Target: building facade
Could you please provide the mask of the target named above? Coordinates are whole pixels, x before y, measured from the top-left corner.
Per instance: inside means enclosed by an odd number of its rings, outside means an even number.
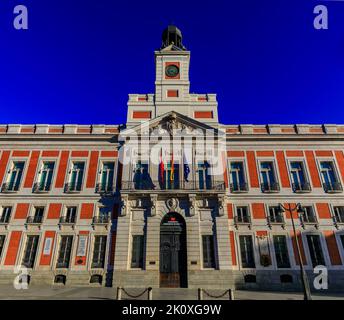
[[[292,290],[300,287],[300,262],[297,245],[312,287],[315,266],[325,266],[328,270],[330,290],[344,290],[344,125],[223,125],[218,121],[216,94],[191,94],[189,77],[190,52],[183,46],[181,32],[171,25],[164,31],[162,48],[155,52],[156,77],[154,94],[129,94],[127,125],[0,125],[0,283],[11,283],[26,271],[32,284],[99,285],[131,287],[246,288]],[[292,210],[281,210],[281,205]]]

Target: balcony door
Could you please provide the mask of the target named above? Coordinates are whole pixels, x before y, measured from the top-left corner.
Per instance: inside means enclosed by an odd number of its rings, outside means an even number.
[[[187,287],[187,270],[186,233],[185,222],[182,216],[176,213],[169,213],[163,218],[160,229],[160,287],[172,288]]]

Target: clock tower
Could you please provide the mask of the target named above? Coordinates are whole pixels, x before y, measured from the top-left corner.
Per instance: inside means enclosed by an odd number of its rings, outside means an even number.
[[[155,51],[155,94],[130,94],[129,99],[128,106],[127,127],[135,126],[144,121],[148,121],[169,112],[174,111],[201,122],[207,123],[212,126],[218,126],[217,102],[216,94],[198,94],[190,93],[189,69],[190,65],[190,53],[183,44],[182,39],[182,33],[176,26],[170,25],[163,31],[162,38],[162,44],[159,50]]]
[[[168,26],[164,31],[162,37],[162,45],[161,49],[155,52],[156,77],[155,84],[155,100],[157,108],[157,112],[156,116],[158,116],[169,111],[176,111],[180,113],[185,113],[189,99],[190,84],[189,79],[190,50],[189,52],[182,43],[182,35],[180,30],[174,26]]]

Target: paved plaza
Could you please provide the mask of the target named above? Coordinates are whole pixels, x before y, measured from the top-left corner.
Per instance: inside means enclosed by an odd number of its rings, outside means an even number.
[[[17,290],[12,286],[0,285],[0,299],[3,300],[87,300],[116,300],[116,288],[96,287],[74,287],[52,286],[37,286],[31,285],[27,290]],[[239,290],[234,292],[234,296],[235,300],[302,300],[304,296],[300,293],[292,293],[252,291],[243,291]],[[197,300],[198,295],[196,289],[153,289],[153,300]],[[344,300],[344,293],[340,294],[328,293],[322,293],[312,294],[313,300]],[[129,288],[126,291],[131,295],[137,295],[144,290],[141,289]],[[208,290],[211,295],[220,295],[225,290]],[[123,293],[122,300],[133,300]],[[147,293],[138,299],[142,300],[147,299]],[[213,300],[205,294],[204,295],[204,300]],[[221,300],[227,300],[229,295],[225,295]]]

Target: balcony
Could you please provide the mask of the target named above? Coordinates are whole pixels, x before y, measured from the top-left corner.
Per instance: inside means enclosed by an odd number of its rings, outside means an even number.
[[[292,183],[292,189],[294,193],[306,193],[311,192],[311,187],[310,183],[306,182],[304,183]]]
[[[105,184],[99,183],[96,185],[96,189],[95,192],[97,193],[104,194],[102,193],[107,194],[111,194],[113,191],[113,187],[114,186]]]
[[[262,192],[267,193],[275,193],[280,191],[280,188],[279,183],[275,182],[273,183],[261,183],[261,188]]]
[[[69,268],[69,261],[58,261],[56,265],[56,268],[61,269],[65,269]]]
[[[285,225],[285,223],[283,215],[279,215],[281,214],[277,215],[269,215],[267,218],[268,225],[270,228],[274,225],[281,225],[283,228]]]
[[[80,192],[82,188],[81,184],[70,183],[66,183],[65,185],[64,192],[67,193],[78,193]]]
[[[8,225],[10,220],[10,217],[8,216],[3,216],[1,217],[0,218],[0,225]]]
[[[68,225],[72,225],[76,223],[76,219],[73,215],[72,217],[60,217],[59,223],[61,224]]]
[[[248,185],[247,183],[235,184],[231,183],[230,186],[230,192],[233,193],[243,193],[248,192]]]
[[[1,187],[1,192],[4,193],[13,193],[18,191],[19,189],[19,185],[14,184],[10,183],[3,183]]]
[[[314,214],[310,215],[301,214],[300,217],[300,219],[301,225],[304,229],[306,225],[314,225],[317,229],[319,225],[316,216]]]
[[[343,192],[343,188],[341,183],[339,182],[335,182],[331,183],[323,183],[323,187],[325,192],[328,193],[339,193]]]
[[[43,217],[41,216],[29,216],[28,218],[27,216],[26,223],[27,224],[35,224],[37,225],[42,224],[43,220]]]
[[[51,189],[51,184],[37,183],[35,183],[33,187],[33,192],[36,193],[46,193],[50,191]]]
[[[250,216],[235,216],[234,219],[234,224],[237,229],[239,225],[249,226],[247,227],[251,228],[251,223],[252,225],[251,218]]]
[[[93,217],[93,219],[92,223],[95,225],[107,225],[109,223],[110,219],[109,215],[99,215],[101,216],[97,216]]]
[[[208,183],[205,182],[201,184],[199,181],[175,181],[169,185],[168,183],[162,184],[158,181],[154,181],[148,184],[143,183],[139,183],[131,181],[122,181],[121,186],[121,191],[124,192],[134,191],[139,192],[148,192],[146,191],[155,192],[173,192],[177,191],[184,192],[184,191],[191,192],[220,193],[224,193],[226,189],[225,183],[222,181],[212,181]]]

